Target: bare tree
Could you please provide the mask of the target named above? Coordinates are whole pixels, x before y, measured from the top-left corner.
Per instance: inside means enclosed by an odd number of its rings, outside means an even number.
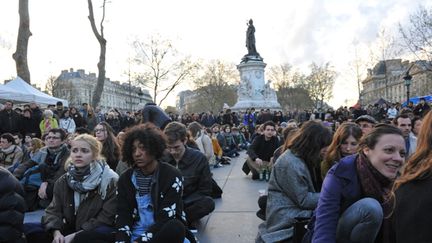
[[[158,36],[152,36],[149,42],[145,43],[137,40],[133,43],[135,48],[136,56],[135,60],[138,65],[142,65],[143,69],[140,73],[136,74],[136,80],[142,85],[153,90],[153,102],[159,105],[165,100],[172,91],[186,80],[194,75],[195,70],[197,69],[198,65],[192,62],[190,58],[186,57],[180,57],[177,51],[172,44],[170,40],[163,39]],[[157,97],[161,95],[160,99]]]
[[[46,82],[45,85],[45,92],[49,94],[50,95],[54,96],[54,92],[59,89],[59,82],[57,81],[57,77],[53,76],[50,76]]]
[[[107,42],[104,36],[104,28],[103,23],[105,19],[106,1],[107,0],[103,0],[102,11],[102,17],[100,23],[100,34],[96,26],[94,15],[92,0],[88,0],[89,17],[88,15],[91,26],[93,32],[100,45],[100,50],[99,61],[97,65],[98,69],[98,77],[94,92],[93,91],[92,103],[92,107],[96,107],[99,105],[104,86],[105,78],[105,73],[106,73],[105,69],[106,47]]]
[[[197,104],[196,111],[205,111],[203,110],[218,112],[222,108],[224,103],[233,106],[237,99],[236,86],[240,81],[239,76],[234,64],[231,64],[218,60],[211,61],[203,67],[203,74],[194,80],[195,89],[195,93],[197,96]]]
[[[77,99],[79,96],[77,89],[74,87],[73,83],[67,80],[63,80],[58,78],[54,76],[50,76],[46,82],[45,87],[45,92],[49,94],[50,95],[67,100],[68,100],[69,104],[69,106],[77,105],[78,104]]]
[[[432,61],[432,8],[428,9],[421,5],[416,12],[410,15],[409,19],[409,23],[405,28],[399,22],[399,31],[402,35],[405,47],[409,49],[411,53],[415,55],[418,60],[427,60],[429,65],[424,65],[428,70],[432,71],[431,65]]]
[[[385,84],[385,88],[384,92],[385,96],[384,98],[387,100],[389,99],[388,88],[387,62],[385,61],[398,57],[401,53],[401,49],[399,44],[395,38],[396,37],[384,28],[382,28],[378,34],[374,50],[371,50],[371,60],[373,63],[382,62],[383,66],[383,71]]]
[[[30,72],[28,66],[27,54],[28,46],[29,39],[32,34],[30,30],[30,20],[28,6],[28,0],[19,0],[19,11],[20,21],[18,33],[16,52],[12,56],[16,63],[17,76],[21,77],[25,81],[30,84],[31,83]]]
[[[285,83],[291,81],[293,75],[292,66],[288,63],[284,63],[279,65],[270,67],[267,77],[272,81],[274,85]],[[290,86],[294,85],[290,83],[286,84],[289,86],[292,85]]]
[[[306,88],[306,77],[298,71],[294,69],[292,65],[288,63],[284,63],[279,65],[270,67],[268,74],[269,79],[272,81],[276,90],[278,101],[280,103],[284,110],[305,109],[311,108],[313,105],[313,103]]]
[[[361,98],[362,85],[362,81],[364,77],[365,73],[365,70],[371,65],[373,65],[373,63],[369,63],[363,58],[359,55],[359,51],[358,42],[354,40],[353,46],[354,56],[353,60],[350,61],[349,65],[352,72],[354,73],[357,84],[358,96],[358,98],[361,102],[362,96]]]
[[[335,80],[337,73],[334,71],[332,69],[329,62],[325,63],[327,64],[322,65],[318,65],[315,63],[310,64],[311,72],[306,78],[307,84],[307,89],[311,98],[314,102],[315,108],[319,108],[323,107],[325,101],[328,101],[332,96],[332,92]]]
[[[289,78],[282,81],[277,82],[275,85],[278,101],[280,103],[284,110],[298,110],[309,109],[314,105],[307,89],[306,90],[307,83],[306,76],[296,71],[289,76]]]

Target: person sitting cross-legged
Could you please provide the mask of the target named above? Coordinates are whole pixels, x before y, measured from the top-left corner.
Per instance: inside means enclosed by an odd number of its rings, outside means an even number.
[[[164,132],[167,136],[168,140],[167,145],[167,150],[169,153],[165,158],[167,162],[179,169],[183,176],[184,180],[184,188],[183,197],[184,209],[189,226],[193,226],[198,220],[212,212],[215,208],[215,204],[211,196],[212,194],[212,177],[206,157],[198,150],[190,148],[185,145],[186,141],[186,133],[187,133],[185,125],[178,122],[171,122],[165,127]]]
[[[26,203],[29,211],[33,211],[42,208],[46,208],[51,201],[53,196],[54,183],[65,173],[64,165],[70,154],[70,151],[65,143],[66,135],[63,129],[56,128],[50,130],[45,137],[46,146],[37,151],[30,160],[24,161],[12,172],[20,180],[24,187]]]
[[[161,161],[161,158],[166,147],[166,139],[164,134],[150,122],[142,125],[136,126],[127,132],[125,136],[124,145],[122,149],[123,158],[131,167],[121,175],[118,184],[117,211],[117,227],[116,242],[169,242],[171,243],[190,242],[184,239],[187,234],[193,243],[195,238],[185,229],[185,222],[182,217],[183,213],[183,205],[182,198],[183,186],[182,175],[177,169],[170,165]]]
[[[274,152],[280,145],[280,141],[276,135],[275,125],[272,121],[268,121],[261,125],[264,131],[263,135],[259,135],[255,137],[251,144],[248,148],[247,154],[248,154],[247,164],[252,172],[252,179],[259,179],[259,172],[263,170],[263,168],[268,167],[271,169],[272,165],[270,162]]]
[[[55,183],[54,188],[53,199],[46,209],[41,221],[42,223],[33,223],[25,224],[24,227],[28,242],[52,242],[56,243],[71,242],[112,242],[114,239],[114,225],[116,205],[116,193],[118,176],[101,157],[101,151],[102,145],[93,136],[86,134],[75,137],[71,143],[71,153],[70,158],[65,166],[67,173],[60,177]]]

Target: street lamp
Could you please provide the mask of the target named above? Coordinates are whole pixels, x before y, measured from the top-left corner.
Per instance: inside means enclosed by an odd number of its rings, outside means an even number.
[[[413,76],[409,75],[409,71],[408,70],[403,78],[405,82],[405,85],[407,89],[407,106],[409,105],[410,97],[410,88],[412,77]]]

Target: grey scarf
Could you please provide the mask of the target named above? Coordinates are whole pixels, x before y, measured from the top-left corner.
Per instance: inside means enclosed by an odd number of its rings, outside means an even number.
[[[85,198],[88,192],[96,189],[100,185],[105,168],[105,163],[101,161],[93,161],[87,168],[77,169],[72,163],[68,168],[66,176],[67,182],[69,187],[74,191],[74,195],[75,211],[76,212],[80,204]]]

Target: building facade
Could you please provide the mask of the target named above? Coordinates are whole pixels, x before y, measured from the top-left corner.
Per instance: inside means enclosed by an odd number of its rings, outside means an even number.
[[[409,88],[410,92],[410,97],[429,95],[432,93],[432,66],[426,61],[413,61],[415,62],[403,61],[400,59],[393,59],[378,62],[373,69],[368,69],[368,74],[365,80],[362,81],[363,87],[361,99],[361,104],[372,104],[380,98],[382,98],[390,102],[397,102],[404,103],[407,99],[407,87],[403,78],[410,67],[409,73],[412,77],[411,84]]]
[[[176,101],[176,107],[179,112],[182,113],[188,112],[193,105],[197,102],[197,97],[195,93],[193,91],[189,90],[183,90],[185,91],[181,91],[177,94]]]
[[[71,69],[69,71],[64,69],[56,80],[55,88],[53,91],[54,96],[68,100],[70,106],[79,106],[83,103],[91,104],[93,94],[97,81],[97,77],[95,73],[90,73],[86,74],[84,69],[75,70]],[[108,78],[105,79],[104,87],[99,107],[103,110],[107,110],[115,108],[122,111],[130,110],[135,111],[141,109],[145,103],[152,101],[149,91],[126,83],[121,83],[118,81],[112,81]]]

